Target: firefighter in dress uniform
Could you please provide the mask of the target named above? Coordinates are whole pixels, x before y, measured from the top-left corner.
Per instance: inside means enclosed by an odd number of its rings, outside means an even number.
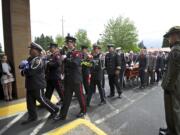
[[[51,98],[54,90],[55,88],[61,100],[60,101],[61,104],[64,98],[64,92],[62,82],[61,75],[63,71],[61,70],[63,70],[62,65],[62,61],[63,59],[58,48],[58,45],[53,43],[51,43],[49,47],[49,49],[52,54],[48,57],[47,61],[46,72],[47,88],[45,94],[45,95],[48,99],[52,99]]]
[[[26,92],[26,101],[28,113],[28,119],[22,122],[21,124],[27,124],[36,120],[37,120],[36,104],[36,100],[42,104],[51,114],[49,118],[50,118],[54,117],[59,110],[58,107],[57,107],[49,101],[50,100],[46,98],[44,94],[44,91],[46,87],[46,81],[45,76],[44,65],[42,61],[41,55],[41,51],[43,50],[41,46],[37,44],[32,42],[29,48],[30,48],[29,54],[30,52],[30,56],[27,60],[23,60],[20,64],[19,67],[21,70],[22,77],[23,76],[25,76],[25,87],[27,91]]]
[[[115,93],[115,85],[118,93],[118,97],[121,98],[121,94],[122,92],[120,86],[120,76],[119,78],[120,72],[120,68],[121,70],[120,63],[120,56],[116,53],[114,49],[114,45],[113,44],[109,44],[108,47],[108,51],[110,52],[106,54],[105,59],[105,65],[107,72],[109,81],[110,91],[110,95],[107,97],[114,97]]]
[[[82,71],[83,83],[86,95],[88,95],[88,93],[90,90],[90,81],[91,77],[90,68],[92,67],[92,63],[91,62],[92,58],[93,58],[91,54],[88,54],[88,47],[86,46],[81,46],[82,54],[82,60],[81,64],[82,66]]]
[[[75,45],[76,39],[68,34],[68,35],[66,38],[66,43],[68,47],[68,50],[66,58],[64,60],[64,99],[62,107],[59,115],[58,115],[53,119],[56,121],[61,120],[65,120],[67,115],[72,98],[73,94],[74,91],[76,95],[80,105],[80,111],[77,117],[83,117],[86,113],[86,107],[85,98],[83,93],[82,84],[82,76],[81,57],[81,52],[80,52],[75,49]]]
[[[99,45],[95,44],[93,46],[93,59],[92,61],[93,65],[91,69],[91,80],[90,87],[91,89],[89,93],[88,92],[87,101],[87,105],[89,108],[91,100],[93,93],[95,93],[96,86],[97,86],[99,91],[100,97],[101,100],[99,105],[107,104],[106,103],[105,96],[105,92],[102,86],[103,72],[103,64],[102,53],[100,51],[101,47]]]

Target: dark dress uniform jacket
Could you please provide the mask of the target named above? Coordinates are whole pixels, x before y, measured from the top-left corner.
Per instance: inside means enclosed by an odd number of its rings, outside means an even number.
[[[84,76],[86,76],[90,74],[90,68],[84,65],[82,65],[82,72]],[[87,58],[87,54],[83,53],[82,54],[82,58],[85,62]]]
[[[143,70],[147,69],[147,59],[146,55],[139,55],[139,56],[137,60],[139,63],[139,70]]]
[[[42,89],[46,88],[46,83],[45,76],[44,65],[42,61],[41,57],[31,58],[31,57],[27,59],[28,63],[30,64],[29,68],[25,70],[23,74],[25,75],[25,86],[27,90],[33,90]]]
[[[148,54],[147,59],[148,68],[150,71],[155,70],[156,64],[156,60],[155,56],[151,55],[149,55]]]
[[[93,67],[91,68],[91,72],[92,78],[93,80],[97,80],[101,81],[103,78],[103,63],[104,63],[102,59],[102,54],[100,53],[96,55],[93,55]]]
[[[46,72],[48,81],[49,80],[54,80],[61,79],[62,67],[62,63],[61,56],[59,52],[55,52],[57,53],[52,54],[49,59],[49,63],[48,61]]]
[[[180,45],[174,45],[172,48],[170,53],[168,57],[168,63],[167,72],[166,72],[162,82],[162,87],[163,89],[174,93],[174,92],[178,94],[178,95],[180,99]]]
[[[162,56],[157,56],[156,63],[156,70],[161,69],[165,68],[163,66],[163,60]]]
[[[114,52],[112,53],[110,53],[106,54],[105,61],[105,65],[107,72],[107,74],[111,75],[112,73],[112,75],[115,74],[115,70],[116,70],[118,66],[120,70],[120,58],[118,54]]]
[[[165,102],[166,120],[167,126],[172,135],[180,135],[180,43],[176,43],[172,48],[170,53],[168,57],[167,71],[166,72],[161,85],[165,92],[164,93],[165,98]]]
[[[69,52],[67,53],[67,57],[64,61],[65,78],[64,80],[69,82],[69,83],[73,82],[71,83],[81,83],[82,81],[82,74],[81,59],[80,52],[73,50],[75,51]]]
[[[120,63],[121,71],[125,72],[124,71],[126,70],[126,66],[127,60],[125,58],[124,53],[122,53],[118,56],[120,56],[119,60],[120,58]]]

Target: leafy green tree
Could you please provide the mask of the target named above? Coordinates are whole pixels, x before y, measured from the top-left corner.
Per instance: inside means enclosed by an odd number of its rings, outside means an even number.
[[[163,40],[162,47],[169,47],[169,42],[167,38],[164,38]]]
[[[86,47],[91,48],[91,42],[88,38],[87,35],[87,31],[83,29],[79,29],[77,33],[75,34],[76,40],[77,49],[81,49],[82,44],[84,46],[88,46]]]
[[[58,45],[59,47],[63,47],[65,40],[65,38],[63,36],[59,35],[57,35],[55,39],[55,41]]]
[[[39,37],[35,37],[35,41],[34,42],[40,45],[46,50],[48,50],[48,47],[50,43],[54,43],[54,41],[52,37],[53,36],[44,36],[44,34],[40,34],[42,35]]]
[[[137,31],[135,26],[133,22],[128,18],[124,18],[121,16],[120,16],[115,19],[110,19],[107,24],[106,26],[105,24],[105,30],[103,34],[102,35],[102,40],[105,49],[108,43],[116,44],[114,45],[117,47],[121,47],[123,50],[128,51],[132,50],[134,51],[138,51],[139,49],[138,44],[137,46],[138,36]]]

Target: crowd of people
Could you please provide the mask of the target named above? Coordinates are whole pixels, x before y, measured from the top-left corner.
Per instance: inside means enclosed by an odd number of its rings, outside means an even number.
[[[108,52],[105,53],[101,52],[101,46],[97,44],[93,44],[93,49],[90,53],[87,46],[81,46],[81,50],[76,50],[76,38],[68,35],[65,42],[66,44],[63,48],[59,49],[57,44],[53,43],[50,44],[48,52],[45,52],[41,46],[37,44],[32,42],[30,46],[30,55],[27,60],[23,60],[20,64],[21,73],[26,79],[25,83],[27,91],[27,107],[29,115],[28,119],[22,123],[25,124],[31,122],[37,119],[36,106],[36,99],[41,103],[41,106],[45,107],[51,114],[48,118],[52,118],[56,121],[61,120],[65,120],[67,115],[68,111],[73,95],[77,97],[80,107],[80,111],[77,117],[83,117],[87,111],[87,107],[91,107],[91,100],[97,88],[99,92],[100,97],[100,101],[99,105],[103,105],[106,104],[106,97],[111,98],[115,96],[115,88],[117,91],[118,98],[122,98],[123,89],[126,85],[128,81],[132,81],[132,82],[136,79],[140,78],[140,88],[144,88],[149,85],[159,81],[162,77],[163,72],[166,70],[166,60],[168,53],[160,52],[147,52],[146,49],[142,49],[139,54],[131,52],[125,53],[120,48],[115,48],[114,44],[107,45]],[[59,97],[59,102],[55,105],[50,101],[55,88]],[[105,73],[108,77],[110,90],[107,97],[105,91],[105,82]],[[127,72],[133,72],[135,68],[139,70],[132,77],[128,76]],[[61,106],[60,112],[58,105]]]
[[[166,118],[167,128],[160,128],[159,133],[161,135],[180,135],[180,117],[179,113],[180,107],[179,79],[180,61],[179,62],[180,54],[180,26],[174,26],[163,36],[168,39],[171,50],[170,52],[155,51],[153,52],[146,49],[141,49],[139,53],[133,53],[131,50],[129,53],[125,53],[120,47],[116,48],[114,44],[108,44],[107,47],[108,52],[102,52],[100,44],[93,44],[93,49],[90,53],[87,46],[82,45],[80,50],[76,50],[76,39],[68,34],[66,38],[64,47],[59,49],[57,44],[51,43],[47,52],[39,45],[33,42],[29,45],[29,57],[21,62],[19,66],[21,73],[25,78],[26,98],[28,114],[28,119],[22,122],[22,124],[27,124],[36,120],[37,120],[36,104],[36,100],[40,102],[41,106],[46,108],[51,114],[49,117],[55,121],[64,120],[66,119],[73,95],[77,98],[80,106],[80,111],[76,117],[85,117],[88,108],[91,107],[91,101],[97,89],[98,90],[100,101],[98,105],[102,105],[106,104],[106,98],[112,98],[116,96],[121,100],[123,91],[129,83],[132,87],[138,85],[140,90],[158,83],[162,78],[162,83],[161,85],[164,91],[165,114]],[[12,67],[9,63],[6,55],[4,54],[0,68],[1,78],[1,83],[3,87],[5,98],[8,101],[12,100],[12,83],[14,79],[12,72]],[[51,98],[55,89],[59,97],[59,101],[56,105],[51,102]],[[105,85],[107,81],[105,76],[107,76],[109,81],[109,88]],[[134,85],[135,81],[139,82]],[[117,92],[116,95],[115,88]]]

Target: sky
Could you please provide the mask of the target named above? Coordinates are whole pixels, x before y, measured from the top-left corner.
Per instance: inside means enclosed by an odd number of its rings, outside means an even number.
[[[161,47],[162,38],[163,34],[168,31],[169,28],[176,25],[180,25],[179,8],[180,0],[30,0],[31,12],[31,28],[32,40],[36,36],[40,36],[42,32],[46,35],[51,35],[55,38],[57,34],[62,34],[62,15],[64,19],[64,31],[65,35],[70,32],[73,36],[79,29],[83,29],[87,30],[88,36],[92,43],[96,42],[100,38],[100,34],[104,32],[104,26],[110,18],[115,18],[119,16],[128,17],[133,21],[137,29],[138,33],[138,37],[139,41],[143,40],[145,45],[149,47]],[[2,14],[0,11],[0,42],[3,43],[2,18]]]

